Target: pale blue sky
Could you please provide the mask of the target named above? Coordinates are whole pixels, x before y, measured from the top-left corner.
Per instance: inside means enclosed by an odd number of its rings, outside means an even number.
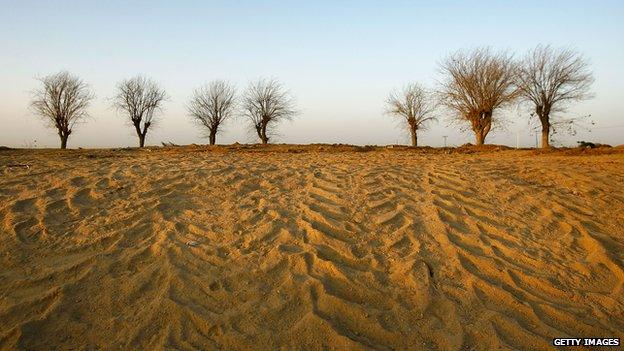
[[[90,110],[92,119],[76,128],[69,141],[69,147],[135,146],[137,142],[134,133],[109,105],[117,81],[140,73],[157,80],[171,96],[159,125],[148,137],[148,144],[158,144],[164,140],[182,144],[207,142],[186,115],[185,104],[193,88],[211,79],[227,79],[242,91],[249,80],[264,76],[278,78],[294,95],[301,113],[294,121],[281,124],[279,142],[300,143],[317,142],[367,144],[407,143],[409,139],[383,111],[385,98],[392,88],[415,80],[433,88],[438,77],[437,63],[447,54],[457,49],[488,45],[520,54],[539,43],[576,48],[590,59],[595,76],[594,99],[571,106],[569,116],[591,114],[597,124],[591,133],[582,131],[577,137],[559,137],[559,143],[570,144],[577,140],[586,139],[614,144],[624,143],[624,1],[304,1],[27,1],[0,1],[0,145],[21,146],[58,147],[58,137],[27,109],[30,93],[37,85],[35,77],[66,70],[78,75],[91,85],[97,96]],[[489,134],[487,142],[515,145],[518,131],[523,145],[532,146],[535,140],[527,127],[527,113],[521,109],[502,112],[513,122],[504,130]],[[455,132],[444,119],[419,137],[423,145],[442,145],[442,135],[448,135],[450,144],[473,142],[472,134]],[[256,141],[245,126],[245,120],[230,121],[217,142],[224,143]]]

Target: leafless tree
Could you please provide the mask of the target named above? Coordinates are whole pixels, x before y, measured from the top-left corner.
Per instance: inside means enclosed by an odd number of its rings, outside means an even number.
[[[118,110],[126,115],[135,129],[139,140],[139,146],[143,148],[148,130],[154,124],[156,113],[162,109],[162,103],[168,99],[166,92],[154,81],[141,76],[137,76],[132,78],[121,81],[117,87],[118,91],[116,96],[113,99],[113,104]]]
[[[412,146],[417,146],[417,134],[418,130],[423,130],[427,128],[428,124],[437,118],[433,115],[436,105],[435,100],[432,95],[420,85],[415,82],[404,87],[402,91],[392,91],[386,101],[387,106],[386,113],[400,118],[409,132],[410,133]]]
[[[512,56],[504,52],[494,52],[488,48],[480,48],[469,51],[458,51],[446,58],[440,65],[440,70],[444,77],[439,92],[442,103],[456,113],[457,120],[470,123],[471,128],[475,134],[477,145],[482,145],[493,124],[494,110],[509,104],[517,98],[518,92],[514,85],[514,78],[515,66]]]
[[[280,122],[284,120],[290,120],[295,116],[296,112],[294,108],[294,100],[278,81],[273,79],[270,80],[260,79],[249,85],[243,97],[242,106],[244,116],[248,118],[253,128],[256,132],[260,140],[263,144],[267,144],[273,128]]]
[[[88,117],[87,108],[95,96],[91,91],[88,85],[76,76],[72,75],[68,72],[63,71],[40,79],[43,86],[33,92],[33,98],[30,105],[34,112],[48,122],[50,127],[56,129],[60,138],[61,144],[61,149],[66,149],[68,139],[72,132],[75,124],[84,118]]]
[[[516,83],[523,99],[534,105],[534,115],[538,117],[541,124],[541,133],[542,147],[547,149],[550,145],[550,133],[556,125],[574,126],[574,119],[554,119],[552,114],[564,111],[568,103],[585,99],[592,97],[589,91],[594,79],[589,67],[588,61],[580,54],[570,49],[555,49],[549,46],[539,45],[525,56],[518,65]]]
[[[187,107],[189,115],[202,126],[208,129],[209,141],[210,145],[214,145],[216,141],[216,136],[220,130],[222,123],[233,116],[235,109],[235,89],[225,81],[217,80],[211,82],[206,85],[195,90]]]

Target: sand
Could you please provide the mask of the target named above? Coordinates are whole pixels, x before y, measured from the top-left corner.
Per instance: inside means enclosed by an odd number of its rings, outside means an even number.
[[[413,349],[438,350],[551,349],[552,337],[624,337],[624,149],[607,154],[518,151],[469,152],[316,147],[239,148],[178,148],[143,150],[2,150],[0,158],[0,349],[312,349]]]

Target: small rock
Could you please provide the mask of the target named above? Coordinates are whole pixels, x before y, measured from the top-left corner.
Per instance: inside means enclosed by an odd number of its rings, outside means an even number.
[[[197,247],[199,245],[198,242],[194,241],[188,241],[186,244],[186,245],[194,247]]]

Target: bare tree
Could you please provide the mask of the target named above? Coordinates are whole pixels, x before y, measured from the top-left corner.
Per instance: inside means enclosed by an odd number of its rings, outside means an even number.
[[[412,146],[417,146],[417,131],[426,129],[429,122],[436,120],[436,118],[433,114],[436,106],[435,100],[431,94],[419,84],[414,83],[405,86],[401,92],[395,91],[391,92],[386,102],[387,106],[386,113],[400,118],[409,132],[410,133]]]
[[[214,145],[216,141],[216,136],[222,123],[233,116],[235,109],[235,89],[225,81],[217,80],[211,82],[206,85],[195,90],[187,107],[190,116],[197,122],[204,127],[208,129],[209,141],[210,145]]]
[[[550,144],[550,133],[556,125],[572,126],[573,120],[553,119],[553,113],[565,111],[566,105],[571,102],[586,99],[592,97],[589,90],[594,80],[587,61],[582,55],[570,49],[554,49],[549,46],[538,45],[535,49],[531,50],[518,65],[516,83],[523,99],[534,105],[534,114],[538,117],[541,124],[541,132],[542,148],[548,148]]]
[[[458,51],[448,57],[440,64],[440,70],[444,77],[440,90],[440,97],[443,104],[457,113],[458,121],[469,122],[471,128],[475,134],[477,145],[482,145],[493,124],[494,111],[499,108],[511,103],[517,98],[518,92],[514,85],[514,73],[515,65],[511,56],[504,52],[494,52],[488,48],[481,48],[469,51]]]
[[[49,123],[49,126],[56,129],[60,138],[61,144],[61,149],[66,149],[68,139],[72,132],[75,124],[84,118],[88,117],[87,108],[95,96],[90,90],[89,86],[76,76],[72,75],[68,72],[63,71],[40,79],[43,86],[33,92],[33,98],[30,105],[33,111]]]
[[[281,84],[274,79],[270,80],[260,79],[251,83],[245,92],[242,103],[243,112],[244,116],[248,118],[252,126],[263,144],[267,144],[273,128],[280,122],[284,120],[290,120],[295,116],[294,101],[288,92],[284,90]]]
[[[154,123],[156,113],[162,109],[162,103],[168,99],[166,92],[158,86],[156,82],[141,76],[137,76],[132,78],[121,81],[118,85],[118,93],[113,99],[113,105],[121,112],[127,115],[131,123],[134,127],[139,138],[139,146],[144,147],[146,135],[149,129]]]

